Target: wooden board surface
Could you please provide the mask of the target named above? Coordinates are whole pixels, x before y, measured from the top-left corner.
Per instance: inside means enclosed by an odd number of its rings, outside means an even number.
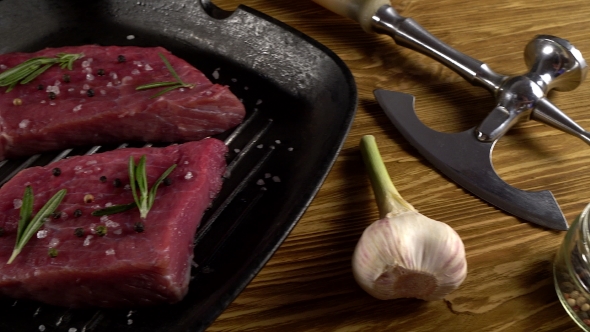
[[[559,303],[552,282],[552,261],[565,233],[539,228],[498,210],[463,190],[436,170],[405,140],[388,120],[373,97],[373,89],[380,88],[408,93],[416,96],[416,111],[423,122],[434,129],[445,132],[458,132],[477,125],[495,104],[487,91],[470,85],[457,75],[437,62],[397,45],[387,36],[366,34],[355,22],[337,16],[311,1],[271,0],[215,0],[215,5],[230,11],[242,4],[267,14],[303,32],[333,50],[350,68],[358,85],[359,99],[358,112],[350,134],[329,176],[306,213],[274,256],[250,284],[207,331],[551,331],[578,331]],[[464,240],[468,264],[468,276],[460,288],[441,301],[427,302],[411,299],[384,301],[374,299],[359,288],[352,277],[350,259],[356,243],[364,229],[379,216],[359,153],[358,142],[367,133],[376,137],[388,169],[400,193],[423,214],[451,225]],[[507,75],[523,74],[526,70],[523,59],[523,47],[537,34],[551,34],[570,40],[583,54],[590,55],[590,3],[586,0],[564,0],[557,2],[541,0],[402,0],[392,3],[402,16],[413,18],[437,37],[459,50],[486,63],[496,72]],[[551,190],[570,223],[590,200],[589,146],[578,139],[539,123],[530,121],[519,124],[497,143],[493,153],[493,163],[499,175],[509,184],[524,190]],[[550,93],[551,100],[582,126],[590,127],[590,80],[574,91]]]

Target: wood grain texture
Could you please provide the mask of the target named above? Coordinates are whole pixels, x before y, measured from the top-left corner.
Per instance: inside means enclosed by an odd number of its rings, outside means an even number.
[[[416,112],[426,125],[443,132],[461,131],[477,125],[493,106],[493,100],[485,90],[471,86],[447,68],[426,57],[396,45],[389,37],[365,34],[356,23],[331,13],[311,1],[271,0],[215,0],[215,4],[228,11],[242,4],[274,17],[312,37],[333,50],[350,68],[358,85],[359,99],[358,112],[351,131],[333,168],[317,196],[296,227],[266,266],[208,330],[213,331],[564,331],[578,331],[559,303],[552,282],[552,260],[565,234],[532,226],[489,205],[463,190],[437,171],[412,148],[387,119],[373,97],[373,89],[380,88],[408,93],[416,96]],[[351,273],[350,258],[362,231],[377,218],[378,213],[358,149],[359,139],[366,134],[375,135],[387,167],[400,193],[425,215],[449,224],[459,233],[465,244],[468,263],[468,276],[460,288],[441,301],[427,302],[411,299],[380,301],[369,296],[356,285]],[[590,3],[586,0],[564,0],[557,2],[541,0],[399,0],[392,3],[402,15],[413,18],[440,39],[469,55],[486,63],[498,73],[516,75],[526,71],[523,59],[524,45],[537,34],[551,34],[570,40],[583,54],[590,55]],[[499,175],[512,186],[527,190],[551,189],[570,223],[590,200],[590,148],[578,139],[536,122],[525,122],[518,125],[499,141],[493,152],[493,163]],[[590,127],[590,81],[573,91],[550,94],[554,103],[585,127]]]

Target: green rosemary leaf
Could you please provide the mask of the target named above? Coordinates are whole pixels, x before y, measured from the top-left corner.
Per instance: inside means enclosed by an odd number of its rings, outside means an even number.
[[[162,181],[175,169],[177,165],[175,164],[174,164],[168,168],[156,181],[153,185],[149,192],[148,209],[151,209],[155,200],[157,190]]]
[[[140,216],[142,219],[146,218],[149,211],[148,202],[148,198],[149,193],[147,176],[146,169],[146,157],[144,154],[140,159],[136,168],[136,172],[135,177],[139,191],[139,201],[137,204],[140,210]]]
[[[13,89],[16,85],[16,83],[26,84],[28,83],[40,75],[52,66],[52,65],[57,64],[63,69],[67,68],[71,70],[73,67],[73,62],[83,57],[83,54],[67,54],[61,53],[53,57],[37,57],[29,59],[14,67],[8,69],[1,73],[0,74],[0,87],[8,86],[6,93]]]
[[[156,192],[161,182],[174,170],[177,165],[175,163],[167,169],[155,182],[151,189],[149,189],[146,168],[146,156],[142,155],[136,165],[134,157],[132,155],[129,159],[128,169],[131,189],[134,200],[132,203],[117,205],[93,211],[91,214],[94,216],[100,216],[114,214],[124,212],[135,207],[139,208],[140,212],[140,218],[145,219],[155,200]]]
[[[29,75],[35,72],[41,66],[39,65],[34,64],[29,66],[25,67],[9,76],[4,78],[5,79],[0,80],[0,86],[7,86],[12,85],[17,83],[21,80],[25,78]]]
[[[1,73],[0,74],[0,81],[2,81],[9,77],[13,76],[14,74],[19,72],[30,67],[31,65],[36,66],[34,65],[39,66],[41,65],[40,60],[41,62],[40,58],[32,58],[14,67],[8,69]]]
[[[32,217],[33,213],[33,201],[34,197],[33,192],[31,186],[26,186],[24,192],[20,209],[20,216],[18,224],[17,233],[17,240],[21,238],[22,234],[26,228]]]
[[[179,83],[183,83],[179,76],[169,62],[165,57],[165,56],[160,53],[159,54],[159,55],[162,60],[167,68],[170,72],[175,78]]]
[[[136,180],[139,188],[141,199],[142,199],[148,195],[148,183],[146,169],[146,157],[144,154],[140,159],[137,165],[136,170]]]
[[[102,216],[115,214],[124,212],[134,208],[138,205],[134,202],[132,203],[117,205],[115,205],[101,209],[93,211],[90,215],[97,216]]]
[[[175,89],[183,87],[181,84],[177,84],[177,85],[172,86],[168,88],[164,89],[157,93],[151,96],[150,99],[156,98],[166,93]]]
[[[39,68],[30,74],[25,77],[20,83],[21,84],[26,84],[28,83],[38,76],[44,72],[52,66],[52,64],[47,64],[42,67]]]
[[[166,93],[175,89],[182,88],[192,88],[195,86],[192,84],[188,84],[183,82],[170,63],[165,57],[165,56],[160,53],[159,55],[168,70],[171,74],[176,80],[175,82],[167,81],[159,82],[155,82],[146,84],[136,87],[136,90],[143,90],[162,87],[168,87],[160,91],[154,95],[149,98],[152,99],[158,97]]]
[[[10,264],[22,250],[35,233],[38,231],[45,221],[45,219],[51,215],[57,208],[67,193],[66,189],[59,190],[53,197],[49,199],[46,203],[29,222],[25,221],[32,215],[33,195],[32,189],[28,186],[25,190],[25,193],[23,197],[23,204],[25,204],[25,211],[23,214],[23,206],[21,206],[21,218],[25,217],[24,222],[19,221],[17,232],[17,240],[12,254],[7,264]]]
[[[136,179],[135,174],[136,176],[136,168],[133,156],[130,156],[128,169],[130,181],[130,185],[134,200],[137,204],[139,207],[139,198],[137,194],[137,188],[136,190],[137,184]]]
[[[166,81],[164,82],[157,82],[146,84],[136,87],[136,90],[143,90],[161,87],[169,86],[173,85],[177,85],[180,83],[171,81]]]
[[[19,82],[14,82],[13,84],[9,85],[6,91],[6,92],[10,92],[17,84]]]

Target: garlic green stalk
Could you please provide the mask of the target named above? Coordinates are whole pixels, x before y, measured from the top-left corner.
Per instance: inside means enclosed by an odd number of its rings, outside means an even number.
[[[410,204],[402,198],[393,184],[385,167],[373,136],[367,135],[361,139],[361,150],[370,178],[378,205],[381,219],[370,225],[363,233],[354,251],[352,262],[353,275],[358,284],[368,293],[378,299],[415,298],[426,300],[439,300],[459,287],[466,277],[467,269],[464,245],[458,234],[447,224],[431,219],[421,214]]]

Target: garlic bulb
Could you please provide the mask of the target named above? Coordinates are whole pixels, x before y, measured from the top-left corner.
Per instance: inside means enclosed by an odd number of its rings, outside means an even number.
[[[356,246],[352,260],[353,275],[358,284],[367,292],[378,299],[415,298],[426,300],[438,300],[458,288],[466,277],[467,269],[464,245],[459,235],[448,225],[422,215],[400,196],[390,179],[377,148],[374,137],[369,135],[361,139],[361,148],[378,204],[382,219],[373,223],[365,230]]]

